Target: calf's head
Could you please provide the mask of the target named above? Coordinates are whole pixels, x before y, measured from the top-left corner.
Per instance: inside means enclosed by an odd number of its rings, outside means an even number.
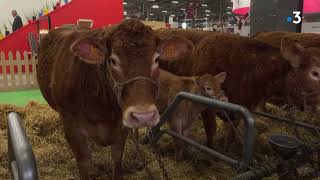
[[[297,91],[296,96],[298,97],[287,97],[289,98],[298,100],[299,102],[303,102],[304,108],[306,110],[316,112],[320,112],[320,52],[320,48],[306,48],[299,44],[298,41],[283,38],[282,42],[281,47],[282,56],[289,62],[293,69],[289,72],[287,80],[288,89]]]
[[[221,87],[226,78],[226,72],[223,72],[213,76],[209,74],[206,74],[200,77],[198,77],[195,79],[197,86],[197,90],[196,90],[199,95],[205,96],[219,100],[224,101],[228,101],[228,98],[226,97],[224,92]]]
[[[159,89],[158,81],[159,75],[158,57],[166,59],[170,58],[173,59],[179,58],[192,51],[192,45],[187,41],[178,37],[174,37],[164,40],[160,40],[156,36],[151,28],[136,20],[132,19],[125,21],[117,26],[112,28],[102,39],[94,38],[83,38],[73,43],[71,50],[81,60],[88,64],[104,65],[99,68],[104,70],[107,83],[112,90],[122,111],[122,120],[124,125],[131,128],[136,128],[148,126],[151,127],[158,123],[159,119],[159,114],[155,104],[156,99]]]

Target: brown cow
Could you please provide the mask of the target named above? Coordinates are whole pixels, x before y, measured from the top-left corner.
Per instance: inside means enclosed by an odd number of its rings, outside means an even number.
[[[155,31],[157,35],[161,38],[167,38],[173,36],[180,36],[185,38],[195,45],[196,47],[199,42],[200,42],[207,37],[211,35],[215,35],[218,33],[214,32],[197,30],[193,29],[193,30],[170,29],[160,29]],[[193,65],[192,56],[188,56],[181,58],[174,61],[164,61],[160,60],[159,64],[160,68],[164,69],[168,71],[177,75],[184,76],[192,76],[195,74],[192,70]],[[203,118],[203,121],[206,135],[207,139],[207,145],[212,148],[213,142],[213,134],[215,131],[215,121],[205,118]],[[203,117],[207,117],[211,116],[214,117],[216,113],[206,110],[201,113]],[[229,34],[224,34],[227,35]]]
[[[204,38],[213,34],[217,34],[214,32],[197,30],[195,29],[190,30],[176,29],[159,29],[154,32],[156,33],[158,37],[163,38],[167,38],[173,36],[180,36],[185,38],[195,45],[196,45]],[[180,76],[193,76],[192,68],[193,64],[192,63],[191,56],[187,56],[173,61],[160,61],[159,63],[161,68]]]
[[[281,97],[286,99],[282,101],[286,101],[290,105],[298,106],[302,109],[309,111],[319,111],[320,107],[317,105],[320,100],[320,91],[319,93],[320,85],[319,81],[320,79],[320,35],[311,33],[298,33],[275,31],[277,32],[273,32],[259,33],[255,38],[259,40],[272,45],[280,49],[281,47],[281,41],[285,42],[288,41],[290,42],[295,41],[300,43],[304,48],[304,54],[298,58],[307,63],[302,63],[302,67],[310,73],[304,76],[304,72],[298,69],[290,72],[287,76],[285,80],[276,95],[278,99]],[[300,84],[303,82],[303,85]]]
[[[308,89],[310,85],[309,81],[313,79],[316,81],[320,80],[313,74],[319,70],[319,62],[310,52],[297,42],[289,39],[283,39],[281,46],[281,51],[277,48],[252,38],[224,35],[213,35],[200,42],[195,50],[193,61],[194,66],[193,71],[196,74],[201,74],[208,73],[214,75],[223,71],[227,72],[228,76],[223,86],[227,96],[231,102],[242,105],[251,110],[255,109],[259,102],[267,99],[276,92],[278,88],[281,88],[285,78],[292,73],[296,73],[295,81],[299,82],[301,89]],[[313,93],[319,92],[319,87],[311,87],[308,92]],[[312,104],[313,108],[317,110],[320,104],[320,100]],[[236,119],[234,116],[229,118]],[[237,126],[238,121],[234,122]]]
[[[194,77],[183,77],[174,75],[161,69],[160,74],[161,89],[159,103],[158,107],[160,111],[164,111],[168,104],[172,102],[177,94],[182,91],[189,92],[203,96],[214,98],[221,100],[226,101],[228,100],[221,88],[221,84],[223,83],[226,77],[226,73],[223,72],[215,76],[207,74],[200,77],[192,78]],[[200,113],[208,107],[191,101],[182,101],[174,112],[172,116],[169,121],[170,128],[178,133],[183,135],[189,138],[191,129],[193,123],[197,118]],[[180,141],[175,139],[176,147],[175,157],[178,161],[183,159],[183,152],[184,143]]]
[[[59,29],[51,31],[43,40],[40,47],[39,56],[38,72],[37,77],[42,94],[52,108],[58,112],[63,123],[66,138],[75,156],[81,179],[89,179],[91,163],[90,154],[87,143],[87,137],[91,138],[97,143],[104,146],[111,146],[113,164],[113,179],[123,179],[121,164],[124,146],[127,135],[128,127],[133,128],[149,126],[154,126],[159,120],[159,114],[155,104],[155,100],[158,90],[158,78],[159,74],[158,57],[165,58],[175,59],[192,51],[190,43],[178,37],[165,40],[159,40],[151,28],[146,26],[137,20],[131,19],[111,28],[88,31],[82,31],[75,29]],[[176,53],[167,53],[169,47]]]
[[[212,34],[199,42],[195,47],[192,59],[193,63],[187,62],[193,65],[192,73],[199,75],[207,73],[215,75],[221,72],[227,72],[228,76],[223,85],[223,87],[230,102],[242,105],[254,111],[259,102],[269,98],[281,84],[288,74],[294,71],[299,71],[299,77],[294,78],[299,81],[301,87],[306,87],[309,85],[306,78],[314,70],[310,70],[318,67],[314,60],[303,58],[302,57],[309,53],[305,48],[295,41],[284,40],[280,52],[279,49],[270,45],[254,39],[246,37],[241,37],[233,35],[219,34]],[[214,120],[207,119],[211,116],[207,110],[205,119],[208,135],[212,130]],[[180,73],[190,74],[190,70],[184,68],[184,62],[179,70]],[[317,102],[313,106],[315,109],[320,104]],[[233,114],[231,119],[237,119]],[[208,146],[213,145],[208,141]],[[175,73],[175,68],[171,72]]]

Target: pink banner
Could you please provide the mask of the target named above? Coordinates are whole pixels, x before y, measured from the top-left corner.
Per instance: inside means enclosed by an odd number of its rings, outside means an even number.
[[[307,14],[320,13],[320,0],[304,0],[304,14]],[[250,7],[249,6],[247,7],[243,7],[232,10],[234,11],[232,12],[238,15],[244,15],[250,11]]]

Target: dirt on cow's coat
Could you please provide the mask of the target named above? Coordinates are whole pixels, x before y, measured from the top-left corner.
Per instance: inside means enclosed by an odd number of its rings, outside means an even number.
[[[8,105],[0,105],[0,179],[10,179],[10,174],[8,170],[7,153],[7,113],[14,111],[20,114],[24,122],[28,137],[33,147],[37,162],[38,172],[40,179],[79,179],[77,166],[74,158],[64,138],[61,123],[58,118],[58,114],[47,105],[38,104],[34,102],[30,102],[27,106],[22,108]],[[236,174],[236,171],[223,162],[197,151],[193,148],[189,148],[190,152],[185,161],[177,163],[174,159],[174,148],[172,138],[165,135],[160,140],[157,147],[161,155],[162,160],[165,164],[165,168],[169,175],[170,179],[204,179],[208,180],[221,179],[228,179]],[[156,179],[163,179],[162,171],[155,157],[148,145],[140,145],[143,157],[139,156],[132,140],[128,138],[125,148],[123,163],[123,170],[125,175],[125,179],[148,179],[144,162],[151,171],[153,175]],[[267,160],[273,155],[272,151],[266,138],[275,133],[296,135],[295,129],[285,124],[273,121],[263,118],[257,118],[256,124],[258,133],[255,156],[259,162]],[[110,148],[98,146],[91,142],[93,166],[93,176],[97,179],[111,179],[112,169]],[[224,133],[224,127],[222,121],[218,119],[218,129],[215,138],[215,149],[221,152],[227,152],[226,154],[240,160],[242,148],[240,139],[229,145],[226,148],[222,146]],[[201,121],[198,120],[193,130],[193,137],[200,142],[205,144],[205,136]],[[295,111],[290,114],[297,119],[318,125],[320,125],[320,121],[305,113]],[[319,139],[309,131],[298,128],[297,130],[301,138],[311,145]],[[272,105],[268,105],[268,110],[279,115],[288,116],[288,113]],[[306,172],[310,171],[310,167],[304,167],[299,171]],[[277,179],[277,177],[271,177],[270,179]]]

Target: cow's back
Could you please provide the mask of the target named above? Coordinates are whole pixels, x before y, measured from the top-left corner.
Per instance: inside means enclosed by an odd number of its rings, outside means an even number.
[[[260,41],[264,42],[279,48],[281,47],[281,42],[283,38],[284,38],[297,41],[307,48],[310,47],[319,47],[320,45],[320,36],[319,34],[311,33],[299,33],[280,31],[276,31],[272,32],[266,32],[257,34],[254,38],[259,40]]]
[[[254,38],[258,40],[269,44],[276,47],[280,48],[281,44],[281,39],[285,36],[290,34],[293,32],[279,31],[274,31],[270,32],[262,32],[257,34]]]
[[[203,38],[212,34],[216,34],[216,32],[207,31],[203,31],[195,29],[184,30],[182,29],[166,29],[162,28],[164,29],[159,29],[155,31],[159,38],[164,38],[172,36],[181,36],[187,39],[193,43],[196,44],[202,40],[202,38]]]
[[[160,75],[159,77],[161,86],[160,97],[158,103],[158,108],[160,112],[163,112],[170,102],[172,102],[177,94],[182,91],[189,92],[193,83],[193,79],[194,78],[190,77],[177,76],[165,70],[160,69]]]
[[[196,46],[202,39],[213,34],[218,34],[214,32],[202,31],[194,29],[193,30],[173,29],[159,29],[155,31],[155,32],[160,39],[163,39],[168,38],[172,36],[179,36],[184,38],[188,40]],[[191,57],[187,57],[185,58],[180,59],[173,61],[160,61],[160,67],[170,72],[180,76],[192,76],[192,70],[191,72],[192,66],[192,62]]]

